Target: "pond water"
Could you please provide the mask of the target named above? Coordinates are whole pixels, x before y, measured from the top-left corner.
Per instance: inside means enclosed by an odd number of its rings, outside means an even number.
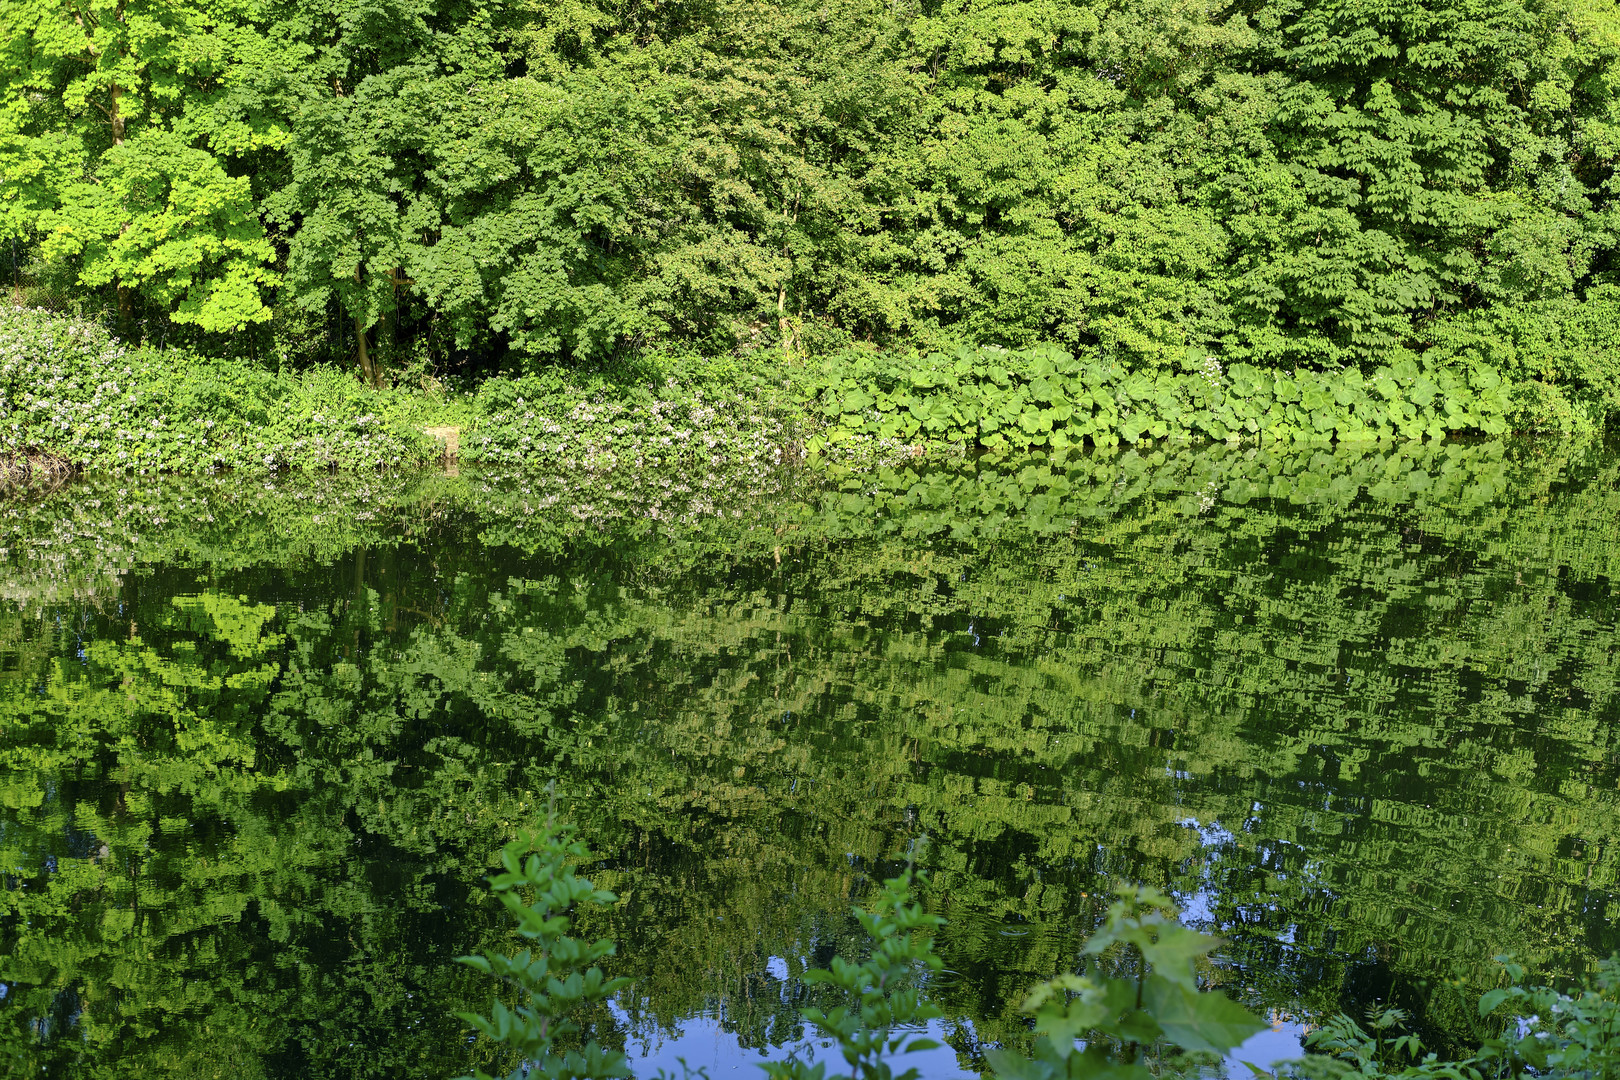
[[[1616,569],[1620,567],[1620,459],[1601,446],[1519,443],[1278,454],[1228,449],[759,476],[448,476],[192,481],[99,478],[0,504],[0,1054],[7,1075],[446,1078],[502,1064],[452,1013],[487,1006],[490,986],[452,958],[513,940],[481,884],[501,843],[537,819],[548,782],[598,856],[587,872],[622,901],[580,928],[619,941],[613,968],[636,982],[591,1024],[650,1068],[682,1056],[721,1077],[804,1045],[797,1009],[816,998],[792,976],[861,942],[848,910],[925,835],[926,903],[949,921],[938,942],[948,970],[929,987],[946,1014],[929,1075],[977,1075],[982,1047],[1028,1040],[1016,1003],[1032,984],[1073,967],[1116,882],[1149,882],[1177,896],[1187,921],[1225,936],[1214,979],[1275,1023],[1255,1055],[1293,1053],[1303,1024],[1386,1000],[1409,1009],[1425,1042],[1445,1052],[1477,1037],[1474,1005],[1507,951],[1543,980],[1578,978],[1619,945]]]

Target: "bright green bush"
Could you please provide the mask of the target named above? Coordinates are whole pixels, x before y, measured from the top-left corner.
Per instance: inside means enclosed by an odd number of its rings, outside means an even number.
[[[1434,438],[1466,433],[1502,434],[1515,407],[1512,389],[1493,366],[1477,360],[1462,369],[1408,357],[1365,373],[1354,367],[1328,372],[1274,372],[1241,362],[1224,368],[1218,360],[1191,349],[1179,372],[1132,372],[1116,364],[1079,358],[1051,345],[1022,350],[968,349],[914,359],[898,356],[855,355],[831,369],[813,404],[830,426],[808,444],[813,452],[861,437],[916,443],[930,441],[963,442],[991,449],[1063,448],[1085,444],[1111,445],[1155,438],[1322,443]]]
[[[1514,428],[1581,432],[1601,429],[1620,408],[1620,286],[1602,285],[1591,288],[1582,301],[1566,298],[1537,301],[1462,315],[1436,323],[1430,355],[1436,364],[1465,366],[1484,363],[1502,372],[1514,385]]]
[[[511,1007],[497,997],[488,1014],[458,1014],[493,1043],[506,1045],[518,1053],[518,1064],[509,1073],[510,1080],[549,1078],[580,1080],[631,1076],[624,1053],[604,1048],[592,1037],[579,1046],[572,1045],[583,1031],[575,1016],[582,1008],[608,1000],[630,980],[606,976],[597,963],[615,952],[613,941],[587,941],[569,936],[570,912],[578,906],[607,906],[618,898],[575,874],[573,864],[589,856],[583,844],[574,839],[575,827],[557,822],[550,811],[539,832],[513,840],[500,852],[504,872],[490,878],[490,888],[517,923],[517,933],[528,945],[513,957],[492,950],[460,961],[496,979],[516,997]],[[481,1069],[465,1080],[493,1080]]]

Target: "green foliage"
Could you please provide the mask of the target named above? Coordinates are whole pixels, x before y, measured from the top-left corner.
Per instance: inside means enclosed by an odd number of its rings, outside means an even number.
[[[79,285],[136,289],[171,321],[213,332],[238,331],[250,323],[267,321],[272,313],[261,301],[276,278],[270,267],[274,253],[254,209],[248,178],[229,175],[209,151],[194,149],[167,132],[110,148],[101,160],[97,178],[64,187],[61,208],[40,215],[41,257],[77,266]]]
[[[1473,313],[1442,321],[1434,327],[1434,354],[1452,364],[1484,363],[1503,372],[1514,385],[1516,426],[1565,431],[1599,430],[1620,404],[1620,299],[1620,288],[1607,284],[1593,287],[1580,302],[1564,299],[1533,301],[1486,313]]]
[[[1345,1013],[1329,1018],[1306,1037],[1307,1046],[1329,1059],[1321,1067],[1325,1072],[1353,1076],[1376,1077],[1399,1075],[1444,1077],[1448,1080],[1479,1080],[1479,1073],[1467,1064],[1439,1063],[1435,1055],[1423,1056],[1421,1039],[1404,1028],[1410,1018],[1405,1011],[1391,1006],[1375,1004],[1366,1009],[1366,1029]]]
[[[1363,372],[1355,367],[1333,372],[1302,370],[1287,374],[1240,362],[1226,369],[1215,359],[1190,350],[1179,374],[1144,372],[1076,357],[1058,348],[1040,347],[1022,351],[982,349],[908,359],[859,354],[831,370],[814,403],[830,426],[806,444],[813,453],[859,438],[902,443],[959,442],[996,450],[1104,446],[1161,438],[1321,443],[1439,438],[1462,433],[1503,434],[1514,411],[1512,388],[1492,367],[1477,361],[1464,371],[1411,358]]]
[[[288,142],[259,204],[260,214],[287,237],[285,285],[280,302],[325,315],[329,307],[339,312],[340,358],[354,355],[359,341],[377,337],[379,346],[401,322],[420,317],[423,294],[437,310],[453,315],[456,288],[476,287],[476,280],[445,282],[434,270],[458,255],[453,239],[442,252],[434,249],[467,208],[487,209],[465,190],[470,175],[492,182],[509,179],[478,143],[480,126],[498,141],[511,131],[488,107],[487,97],[504,98],[498,86],[502,59],[492,48],[491,14],[504,6],[472,0],[412,0],[383,7],[369,0],[341,0],[327,4],[277,4],[269,33],[278,47],[274,56],[242,77],[263,88],[265,111],[288,118]],[[482,223],[494,232],[504,228],[496,215],[487,214]]]
[[[769,356],[782,367],[843,342],[946,352],[961,344],[1056,348],[1154,381],[1194,352],[1294,380],[1417,362],[1470,384],[1476,359],[1514,384],[1527,422],[1568,428],[1601,423],[1615,406],[1610,368],[1620,45],[1612,11],[1595,0],[1309,0],[1191,6],[1166,0],[975,0],[943,6],[855,0],[721,0],[696,6],[590,0],[4,1],[0,22],[12,30],[0,57],[0,238],[19,244],[40,283],[70,277],[88,304],[166,339],[172,330],[216,355],[274,343],[339,362],[391,353],[465,370],[510,353],[528,366],[606,360],[653,345]],[[1232,424],[1180,389],[1172,429]]]
[[[245,166],[284,147],[288,131],[281,117],[243,90],[241,72],[267,58],[260,5],[159,0],[80,0],[67,4],[6,0],[0,11],[8,36],[0,61],[0,182],[8,194],[0,203],[0,239],[37,241],[42,258],[71,265],[81,287],[114,291],[124,330],[132,332],[136,292],[162,319],[212,332],[236,331],[271,317],[264,300],[276,283],[273,252]]]
[[[1485,1080],[1490,1077],[1541,1077],[1568,1078],[1612,1075],[1620,1057],[1620,955],[1599,962],[1585,985],[1571,992],[1526,983],[1526,970],[1509,956],[1498,956],[1509,983],[1481,995],[1476,1012],[1482,1021],[1496,1020],[1496,1029],[1473,1054],[1449,1061],[1432,1052],[1424,1054],[1420,1039],[1405,1028],[1410,1018],[1402,1009],[1377,1004],[1368,1008],[1366,1029],[1344,1014],[1331,1018],[1307,1036],[1307,1045],[1322,1055],[1295,1064],[1284,1071],[1292,1075],[1336,1077],[1401,1077],[1410,1080]]]
[[[90,323],[22,309],[0,308],[0,451],[45,450],[83,469],[126,473],[175,472],[381,469],[423,464],[438,457],[438,447],[415,426],[415,407],[404,392],[392,400],[362,391],[352,378],[329,370],[278,374],[178,352],[127,348]]]
[[[985,1055],[996,1076],[1011,1080],[1049,1080],[1102,1075],[1145,1080],[1158,1074],[1142,1061],[1148,1047],[1156,1051],[1162,1068],[1166,1052],[1222,1056],[1265,1027],[1254,1015],[1221,994],[1200,992],[1196,962],[1221,944],[1219,939],[1178,924],[1169,900],[1153,889],[1123,883],[1102,927],[1087,940],[1081,954],[1096,958],[1097,976],[1062,975],[1034,989],[1021,1008],[1034,1016],[1035,1056],[1029,1059],[1003,1048],[989,1048]],[[944,924],[912,900],[912,888],[925,877],[908,866],[905,873],[886,881],[872,909],[853,912],[872,945],[871,958],[859,964],[835,956],[829,969],[808,969],[800,978],[807,983],[834,985],[859,1002],[859,1007],[807,1008],[801,1012],[817,1031],[835,1041],[850,1071],[833,1080],[870,1078],[916,1080],[921,1074],[914,1066],[897,1074],[891,1061],[901,1055],[939,1047],[935,1041],[905,1031],[944,1014],[922,996],[916,977],[939,972],[945,965],[924,932]],[[767,1076],[783,1080],[822,1080],[827,1066],[792,1059],[762,1064]],[[1101,975],[1104,962],[1124,975]],[[1189,1066],[1175,1060],[1170,1071]]]
[[[463,457],[471,462],[566,470],[698,464],[714,469],[723,463],[766,469],[796,454],[803,422],[785,390],[746,370],[704,371],[690,360],[601,373],[566,373],[557,369],[531,375],[486,380],[477,391],[477,419],[462,439]]]
[[[922,1074],[914,1067],[896,1073],[890,1061],[897,1056],[940,1047],[935,1040],[914,1034],[915,1027],[943,1015],[940,1009],[922,998],[923,980],[944,966],[929,936],[945,921],[926,912],[913,898],[913,888],[926,882],[926,875],[908,865],[904,874],[885,880],[870,910],[855,908],[853,914],[872,944],[869,957],[858,963],[834,956],[829,969],[811,968],[799,977],[808,984],[827,984],[844,992],[856,1005],[838,1005],[828,1009],[807,1006],[800,1013],[818,1032],[836,1042],[850,1072],[834,1075],[833,1080],[919,1080]],[[765,1074],[775,1080],[822,1080],[827,1075],[825,1062],[811,1066],[797,1059],[762,1064]]]
[[[1221,943],[1218,939],[1180,925],[1167,898],[1154,889],[1121,884],[1103,927],[1086,942],[1082,955],[1095,958],[1093,974],[1063,975],[1035,989],[1024,1003],[1023,1010],[1034,1014],[1037,1039],[1034,1058],[1027,1060],[1000,1048],[986,1051],[991,1064],[1003,1080],[1041,1080],[1103,1076],[1148,1080],[1156,1074],[1143,1059],[1150,1049],[1162,1060],[1167,1052],[1222,1056],[1265,1027],[1253,1014],[1218,992],[1200,992],[1197,962]]]
[[[92,323],[36,311],[0,307],[0,451],[44,450],[91,471],[199,473],[226,469],[250,472],[358,470],[423,465],[441,453],[423,427],[458,425],[463,461],[568,470],[703,463],[767,469],[798,453],[803,424],[787,387],[745,367],[683,359],[569,377],[560,371],[484,380],[475,395],[455,394],[433,379],[377,390],[334,368],[272,372],[176,350],[125,347]]]
[[[618,898],[575,874],[573,864],[589,857],[583,844],[571,838],[577,829],[554,819],[554,803],[539,831],[515,839],[501,850],[503,873],[490,877],[490,888],[510,914],[528,947],[513,957],[493,951],[460,959],[463,964],[499,979],[518,996],[515,1008],[496,998],[488,1015],[465,1013],[457,1014],[491,1041],[508,1046],[520,1055],[520,1063],[510,1074],[511,1080],[533,1075],[558,1080],[588,1080],[632,1075],[622,1053],[604,1050],[594,1037],[576,1049],[568,1041],[582,1030],[573,1016],[584,1006],[604,1001],[630,982],[626,978],[608,978],[596,964],[616,951],[611,940],[588,942],[569,936],[570,912],[580,906],[611,906]],[[467,1080],[491,1080],[481,1069]]]
[[[1486,1042],[1479,1055],[1485,1070],[1559,1078],[1613,1075],[1620,1064],[1620,955],[1601,961],[1588,984],[1571,993],[1544,986],[1526,985],[1526,969],[1507,956],[1497,958],[1504,968],[1510,984],[1482,995],[1478,1010],[1481,1018],[1494,1017],[1506,1021],[1504,1034]]]

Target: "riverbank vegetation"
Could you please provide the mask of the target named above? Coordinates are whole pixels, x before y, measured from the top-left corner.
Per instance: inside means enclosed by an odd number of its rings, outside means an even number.
[[[635,356],[591,370],[553,366],[530,373],[446,380],[418,371],[414,381],[372,388],[332,365],[267,369],[180,349],[125,345],[90,320],[0,305],[0,458],[7,480],[51,479],[69,471],[209,473],[399,469],[441,460],[447,449],[428,432],[455,429],[459,461],[566,473],[678,465],[765,470],[804,456],[889,464],[923,454],[1051,452],[1165,439],[1295,445],[1355,444],[1501,433],[1528,422],[1539,398],[1524,398],[1532,383],[1513,383],[1489,364],[1436,368],[1427,357],[1331,373],[1270,371],[1244,362],[1224,368],[1213,356],[1153,375],[1085,359],[1055,347],[958,349],[953,355],[844,354],[784,371],[749,357]],[[1559,427],[1591,428],[1597,414],[1564,410]]]
[[[790,393],[743,366],[699,360],[628,364],[596,372],[541,371],[536,374],[486,379],[474,388],[423,376],[413,384],[371,388],[331,365],[269,370],[175,348],[129,347],[89,320],[0,306],[0,459],[13,462],[24,480],[37,471],[59,476],[64,469],[129,473],[277,472],[397,469],[439,461],[445,450],[426,430],[452,426],[460,431],[459,457],[464,461],[569,470],[686,463],[771,465],[799,452]]]
[[[191,0],[10,0],[0,70],[0,237],[14,303],[82,313],[121,337],[270,373],[337,364],[377,387],[510,373],[603,372],[667,356],[727,357],[767,380],[820,379],[818,394],[870,395],[871,363],[907,378],[964,349],[1012,349],[1019,386],[1036,382],[1029,358],[1059,348],[1085,370],[1113,371],[1139,408],[1090,422],[1103,436],[1303,432],[1315,437],[1490,429],[1499,413],[1481,409],[1480,371],[1503,381],[1511,427],[1596,427],[1616,408],[1620,303],[1615,237],[1620,21],[1600,0],[1406,0],[1374,8],[1342,0],[1189,6],[1161,0],[923,2],[740,0],[670,5],[527,0],[259,1],[224,8]],[[1276,393],[1276,414],[1227,416],[1200,401],[1197,380],[1208,357],[1223,371],[1334,394],[1315,409]],[[295,460],[320,433],[305,425],[275,435]],[[1379,396],[1377,374],[1415,371],[1393,398]],[[1031,418],[1048,438],[1070,422]],[[414,453],[406,437],[377,459]]]

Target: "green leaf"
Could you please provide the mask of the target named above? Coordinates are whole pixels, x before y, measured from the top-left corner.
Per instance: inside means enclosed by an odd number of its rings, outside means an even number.
[[[1144,1007],[1156,1019],[1170,1041],[1187,1050],[1223,1054],[1265,1028],[1266,1024],[1249,1011],[1218,992],[1201,993],[1175,981],[1155,975],[1149,977],[1144,988]]]
[[[1489,991],[1481,996],[1478,1006],[1478,1015],[1484,1017],[1489,1015],[1511,996],[1513,990],[1506,988],[1499,988]]]
[[[997,1080],[1059,1080],[1065,1075],[1050,1063],[1031,1060],[997,1047],[988,1047],[984,1052],[986,1060],[990,1065]]]
[[[843,411],[847,414],[857,414],[862,413],[873,405],[876,400],[873,395],[862,389],[856,389],[845,395],[841,403]]]
[[[1196,990],[1197,980],[1195,965],[1197,959],[1208,954],[1221,944],[1221,939],[1174,923],[1160,925],[1156,939],[1142,947],[1143,954],[1157,975]]]

